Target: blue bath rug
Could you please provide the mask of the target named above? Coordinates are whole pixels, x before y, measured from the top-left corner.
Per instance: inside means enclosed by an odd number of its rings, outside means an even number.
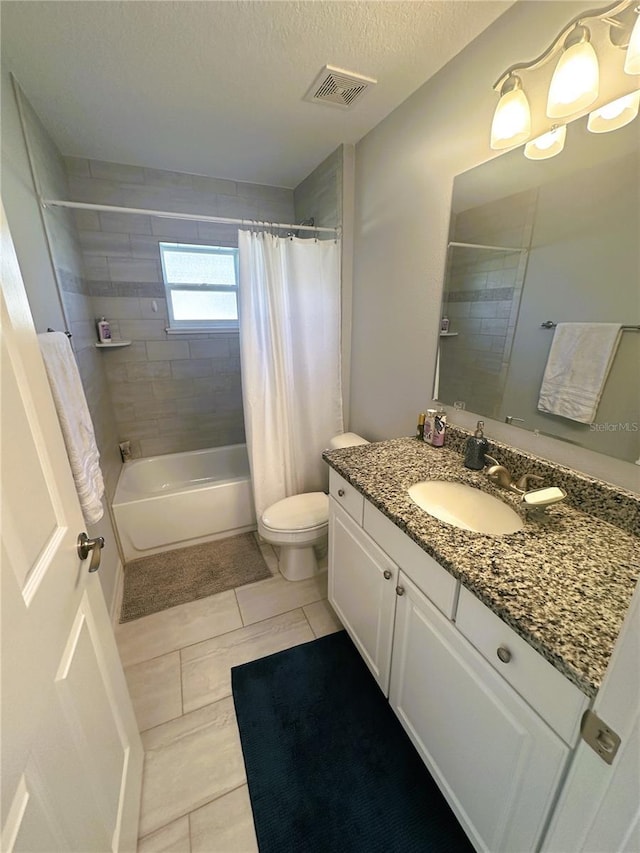
[[[233,668],[232,687],[260,853],[437,853],[460,853],[474,850],[345,631]]]

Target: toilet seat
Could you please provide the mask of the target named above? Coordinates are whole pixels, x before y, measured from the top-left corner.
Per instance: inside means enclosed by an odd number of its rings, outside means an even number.
[[[329,505],[327,495],[323,492],[313,492],[295,495],[281,500],[266,509],[262,516],[261,522],[263,527],[268,530],[280,533],[298,533],[302,534],[321,530],[327,526]]]

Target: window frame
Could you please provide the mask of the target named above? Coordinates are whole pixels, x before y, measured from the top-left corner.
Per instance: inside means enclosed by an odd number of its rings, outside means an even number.
[[[239,251],[237,247],[219,246],[163,241],[159,241],[159,250],[168,316],[168,333],[232,331],[239,329],[239,318],[231,319],[203,320],[199,319],[183,320],[177,320],[173,313],[172,291],[235,293],[237,313],[239,314]],[[232,256],[234,261],[235,285],[183,283],[179,284],[173,284],[169,281],[165,265],[164,248],[175,250],[181,250],[194,254],[200,254]]]

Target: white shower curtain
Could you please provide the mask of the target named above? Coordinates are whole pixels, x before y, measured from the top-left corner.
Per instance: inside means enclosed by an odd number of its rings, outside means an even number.
[[[257,517],[274,502],[296,493],[321,490],[325,487],[326,465],[320,457],[330,438],[343,430],[340,364],[340,256],[338,242],[275,236],[271,234],[239,231],[240,284],[240,338],[244,417]]]

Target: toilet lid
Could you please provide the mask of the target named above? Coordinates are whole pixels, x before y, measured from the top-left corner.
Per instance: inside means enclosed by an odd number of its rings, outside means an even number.
[[[265,526],[275,530],[303,530],[320,526],[328,522],[328,496],[323,492],[315,492],[291,496],[277,502],[266,509],[262,517],[262,521]]]

